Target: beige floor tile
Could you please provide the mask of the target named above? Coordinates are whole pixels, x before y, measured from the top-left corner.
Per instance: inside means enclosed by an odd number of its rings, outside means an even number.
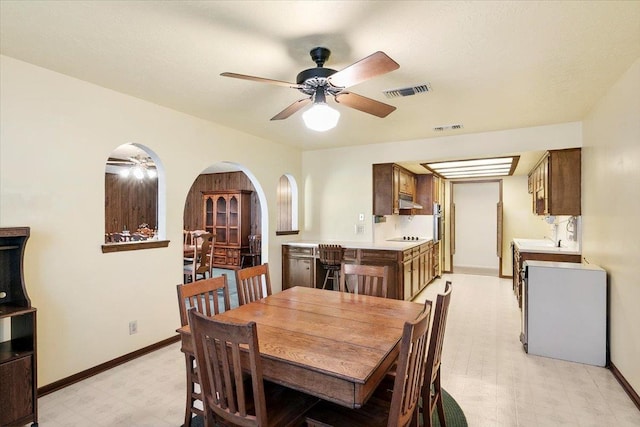
[[[608,369],[525,354],[519,339],[520,329],[520,312],[509,280],[486,276],[446,275],[430,285],[418,296],[417,301],[434,300],[437,293],[443,291],[445,280],[451,280],[454,286],[443,349],[442,386],[454,397],[464,410],[470,426],[513,427],[596,426],[640,426],[640,413]],[[177,343],[39,399],[40,425],[44,427],[105,426],[151,427],[180,426],[183,420],[186,387],[184,358]]]

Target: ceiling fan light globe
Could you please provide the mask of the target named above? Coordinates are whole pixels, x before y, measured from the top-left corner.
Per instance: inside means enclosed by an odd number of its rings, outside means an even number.
[[[133,175],[138,179],[143,179],[144,177],[144,173],[141,167],[139,166],[137,166],[133,168]]]
[[[340,112],[330,107],[325,103],[315,103],[314,105],[302,114],[303,120],[307,128],[315,131],[322,132],[332,129],[337,125],[340,116]]]

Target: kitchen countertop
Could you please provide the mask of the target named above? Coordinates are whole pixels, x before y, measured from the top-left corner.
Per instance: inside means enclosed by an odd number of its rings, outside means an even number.
[[[431,240],[423,239],[424,240],[410,241],[387,241],[373,242],[351,241],[324,241],[317,240],[295,241],[283,243],[284,244],[292,246],[309,247],[316,247],[320,244],[338,244],[345,248],[358,249],[388,250],[399,251],[403,251],[432,241]]]
[[[552,241],[547,239],[536,239],[514,238],[513,241],[519,251],[533,253],[554,253],[572,255],[581,255],[579,248],[573,246],[569,247],[566,246],[556,247]]]

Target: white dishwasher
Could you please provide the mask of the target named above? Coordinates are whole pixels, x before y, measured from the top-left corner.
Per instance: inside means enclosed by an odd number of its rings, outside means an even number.
[[[525,261],[523,272],[525,276],[523,292],[522,321],[521,340],[526,351],[531,354],[599,366],[605,366],[607,362],[607,297],[606,271],[600,267],[588,264],[541,261]]]

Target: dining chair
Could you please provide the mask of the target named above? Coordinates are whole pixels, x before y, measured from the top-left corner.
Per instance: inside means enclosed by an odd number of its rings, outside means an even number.
[[[204,238],[203,236],[208,232],[204,230],[199,229],[201,230],[193,230],[191,233],[192,237],[191,238],[191,244],[194,244],[198,247],[202,245]]]
[[[242,253],[240,265],[242,269],[244,266],[245,259],[250,259],[252,267],[253,266],[260,264],[261,258],[261,235],[249,235],[248,238],[249,247],[248,248],[248,252],[244,252]]]
[[[193,346],[200,375],[203,399],[205,426],[214,426],[214,417],[220,418],[223,423],[241,426],[281,427],[301,425],[304,421],[304,415],[319,399],[283,386],[263,380],[262,368],[256,323],[231,323],[212,317],[207,317],[191,309],[189,313]],[[241,360],[245,360],[245,366],[241,365]]]
[[[379,266],[342,263],[339,281],[340,283],[340,291],[387,298],[388,266]]]
[[[177,292],[181,326],[186,326],[189,321],[188,310],[193,308],[204,315],[208,316],[212,316],[221,312],[230,310],[230,300],[227,276],[223,275],[187,284],[177,284]],[[194,355],[185,353],[186,369],[186,380],[187,386],[184,427],[190,427],[193,415],[203,415],[203,411],[196,406],[196,401],[203,401],[201,392],[196,392],[195,385],[200,384],[196,367]],[[220,291],[222,294],[222,306],[219,299]]]
[[[192,243],[192,236],[191,231],[184,229],[183,230],[183,243],[185,246],[193,244]]]
[[[439,420],[441,426],[446,427],[446,422],[442,397],[440,379],[440,370],[442,347],[452,287],[452,281],[446,281],[445,286],[444,293],[436,296],[435,308],[430,300],[425,301],[425,308],[431,305],[433,314],[428,348],[422,393],[422,398],[419,409],[424,419],[424,426],[431,426],[433,410],[437,407]],[[396,377],[397,364],[394,364],[387,373],[384,379],[376,391],[376,395],[382,390],[390,388]],[[428,415],[425,409],[428,408]]]
[[[243,305],[263,298],[272,294],[269,272],[268,263],[265,263],[260,265],[238,270],[236,270],[236,283],[238,294],[239,305]]]
[[[406,322],[403,329],[397,365],[397,372],[403,375],[396,375],[392,389],[384,391],[390,396],[381,395],[374,393],[360,409],[352,409],[332,403],[323,401],[311,409],[306,416],[307,427],[384,427],[417,426],[419,421],[418,406],[424,374],[430,322],[431,310],[424,310],[415,320]]]
[[[327,280],[332,279],[333,283],[333,289],[337,289],[339,286],[339,279],[342,261],[344,252],[344,248],[340,245],[332,244],[318,244],[320,262],[326,271],[322,289],[326,289]]]
[[[199,249],[196,244],[194,251],[194,257],[192,261],[183,266],[183,273],[185,277],[185,284],[190,281],[195,282],[198,278],[198,276],[202,276],[203,279],[207,277],[212,277],[212,273],[213,267],[212,263],[213,259],[213,247],[214,241],[212,233],[206,233],[200,236],[203,240],[202,245]]]
[[[422,412],[425,427],[431,427],[433,410],[437,407],[439,423],[442,427],[446,427],[446,421],[442,397],[441,382],[441,358],[447,318],[452,289],[452,282],[446,280],[444,294],[437,294],[433,317],[433,324],[431,328],[431,332],[425,370],[424,383],[422,390]]]

